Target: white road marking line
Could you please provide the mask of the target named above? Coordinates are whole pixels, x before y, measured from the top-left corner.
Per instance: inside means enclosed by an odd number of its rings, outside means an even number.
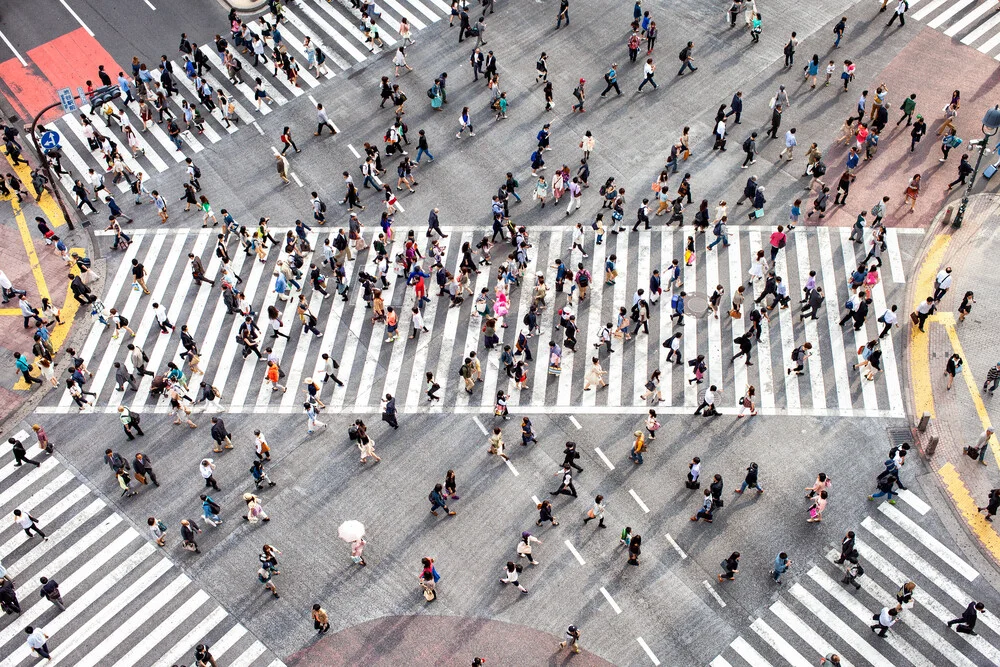
[[[266,651],[266,647],[259,641],[255,641],[248,649],[231,663],[230,662],[230,667],[248,667],[261,655]]]
[[[885,236],[885,241],[887,248],[887,252],[893,282],[899,284],[905,283],[904,269],[899,247],[898,243],[897,230],[893,229],[887,229]]]
[[[8,47],[14,54],[22,65],[22,66],[26,67],[29,65],[19,52],[15,49],[13,45],[6,36],[0,31],[0,38]]]
[[[67,3],[66,0],[59,0],[64,7],[82,27],[83,27],[90,37],[94,37],[95,35],[93,31],[88,27],[76,13]]]
[[[608,592],[605,587],[600,587],[600,591],[608,602],[613,610],[615,611],[616,615],[621,613],[623,611],[618,604],[614,600]]]
[[[661,664],[660,662],[647,644],[642,637],[637,637],[637,641],[655,666],[659,666]]]
[[[568,418],[574,425],[578,430],[582,430],[582,426],[572,415]]]
[[[732,667],[732,665],[720,655],[713,660],[709,663],[710,667]]]
[[[303,187],[303,184],[295,172],[291,172],[291,175],[293,179],[299,187]]]
[[[811,667],[812,663],[807,660],[792,646],[763,620],[759,618],[752,623],[750,627],[787,662],[795,667]]]
[[[130,667],[138,662],[155,647],[175,630],[195,612],[210,597],[203,590],[199,589],[152,631],[147,632],[126,654],[111,667]],[[200,627],[202,624],[200,620],[197,625],[204,635],[209,631],[212,627]]]
[[[629,489],[629,493],[634,499],[643,511],[645,513],[649,513],[649,508],[645,504],[639,497],[633,489]]]
[[[353,146],[352,144],[348,144],[348,147],[354,156],[356,158],[360,159],[360,155]]]
[[[770,610],[804,641],[821,655],[837,652],[835,648],[819,635],[811,626],[806,623],[779,600],[771,606]],[[854,666],[841,655],[841,667],[852,667]]]
[[[901,586],[910,579],[864,542],[857,542],[857,547],[866,563],[870,564],[887,576],[895,585]],[[955,615],[942,604],[927,594],[925,590],[918,588],[914,593],[914,598],[918,604],[926,608],[942,622],[946,622]],[[992,646],[981,637],[959,633],[957,634],[971,644],[994,664],[1000,664],[1000,650]],[[838,554],[833,551],[827,556],[828,560],[835,560]]]
[[[902,490],[897,494],[899,498],[905,502],[915,510],[922,515],[926,515],[930,511],[930,506],[911,491],[907,489],[906,490]]]
[[[577,551],[569,540],[564,540],[567,547],[579,563],[581,565],[585,565],[586,563],[581,554]],[[610,596],[608,599],[610,600]]]
[[[266,647],[259,641],[255,641],[246,651],[230,664],[230,667],[248,667],[261,655],[266,651]]]
[[[488,432],[484,425],[483,425],[477,417],[473,416],[473,420],[478,427],[484,435],[488,435]]]
[[[536,507],[541,504],[541,501],[534,495],[531,496],[532,500]]]
[[[741,636],[731,643],[730,647],[736,651],[746,661],[753,667],[772,667],[772,665],[762,656]]]
[[[515,476],[519,476],[518,472],[514,466],[510,461],[509,459],[505,459],[505,463]]]
[[[665,535],[666,538],[677,552],[680,555],[681,559],[686,559],[687,557],[686,553],[682,550],[678,544],[672,537],[669,533]]]
[[[79,597],[71,601],[66,610],[44,625],[46,633],[52,636],[70,624],[78,616],[87,611],[94,624],[99,624],[102,619],[93,617],[91,606],[126,577],[133,574],[138,566],[156,550],[150,543],[144,543],[138,550],[95,585],[89,586]],[[2,667],[13,667],[29,657],[27,645],[23,644],[1,663]],[[167,559],[160,559],[153,572],[144,574],[142,578],[154,580],[171,567]],[[130,588],[134,596],[142,592],[150,583],[140,586],[136,585]],[[133,598],[120,595],[118,599],[123,605]],[[74,647],[66,647],[64,639],[60,643],[68,652]],[[12,630],[20,625],[10,624],[7,629]],[[2,640],[4,644],[11,639]],[[113,606],[109,609],[117,610]]]
[[[180,661],[182,657],[190,652],[205,636],[228,616],[227,612],[221,607],[216,607],[208,616],[201,621],[171,649],[156,662],[152,667],[168,667]],[[213,652],[216,645],[212,645]]]
[[[219,658],[227,651],[233,647],[243,636],[247,634],[247,629],[240,623],[233,627],[214,644],[212,644],[211,649],[214,657]]]
[[[878,510],[900,527],[905,530],[921,544],[937,556],[970,582],[978,578],[978,572],[969,564],[893,506],[886,503],[881,503]]]
[[[842,639],[844,644],[850,646],[870,664],[879,667],[892,667],[893,663],[886,659],[860,636],[855,632],[835,613],[830,610],[798,583],[794,583],[790,590],[791,594],[807,609]]]
[[[156,7],[149,1],[151,0],[144,0],[148,7],[149,6],[151,10],[156,11]]]
[[[703,580],[702,584],[708,591],[717,602],[720,606],[724,608],[726,604],[719,594],[718,594],[707,580]]]
[[[611,461],[608,458],[602,451],[600,448],[595,448],[595,451],[602,460],[608,466],[609,470],[614,470],[615,468]]]
[[[860,621],[867,622],[872,618],[872,612],[855,597],[830,577],[819,567],[819,566],[815,566],[806,574]],[[891,632],[885,639],[885,643],[894,649],[908,661],[917,667],[933,667],[934,663],[924,657],[920,651],[897,634]],[[922,633],[918,619],[908,617],[905,621],[913,626],[913,631],[923,638],[933,647],[936,643],[934,637],[927,636]],[[875,598],[880,601],[890,599],[889,593],[882,595]],[[862,579],[866,584],[870,584],[870,578],[866,577]],[[945,646],[952,647],[948,643],[944,642]],[[971,667],[970,663],[964,667]]]

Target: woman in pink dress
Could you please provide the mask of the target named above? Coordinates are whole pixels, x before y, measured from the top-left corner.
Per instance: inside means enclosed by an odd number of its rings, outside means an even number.
[[[508,301],[508,297],[502,283],[496,286],[496,298],[493,306],[493,310],[496,317],[498,325],[503,328],[508,328],[504,318],[509,313]]]

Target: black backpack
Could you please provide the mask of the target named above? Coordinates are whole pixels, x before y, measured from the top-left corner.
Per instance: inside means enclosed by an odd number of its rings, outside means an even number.
[[[200,178],[202,174],[200,168],[196,165],[192,165],[193,169],[193,174],[195,178]]]
[[[686,60],[688,56],[688,52],[687,48],[684,48],[679,54],[679,59],[680,61],[684,61]]]
[[[747,137],[743,143],[743,150],[748,153],[751,149],[752,139],[752,137]]]

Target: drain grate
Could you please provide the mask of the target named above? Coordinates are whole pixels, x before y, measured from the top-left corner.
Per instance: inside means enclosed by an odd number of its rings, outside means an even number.
[[[890,427],[886,429],[888,438],[892,447],[904,443],[914,443],[915,437],[910,427]]]

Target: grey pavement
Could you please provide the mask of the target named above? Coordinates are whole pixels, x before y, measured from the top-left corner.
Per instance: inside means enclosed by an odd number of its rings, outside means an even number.
[[[640,636],[661,664],[706,664],[720,655],[732,665],[754,652],[793,656],[764,626],[812,662],[826,641],[858,665],[873,661],[871,652],[829,619],[839,615],[889,664],[961,663],[988,664],[995,656],[996,617],[983,619],[982,641],[970,643],[945,629],[940,614],[957,615],[973,596],[994,609],[999,599],[979,573],[988,566],[923,503],[937,504],[938,488],[920,459],[910,458],[902,476],[914,496],[894,507],[865,501],[889,448],[887,429],[906,425],[891,413],[845,416],[839,386],[852,410],[892,404],[887,384],[865,392],[855,378],[840,386],[832,360],[817,370],[831,414],[788,415],[787,383],[774,393],[782,413],[735,421],[735,392],[726,393],[726,414],[713,420],[679,414],[695,396],[676,394],[643,466],[634,466],[626,453],[642,412],[625,390],[636,388],[636,354],[621,362],[623,410],[591,415],[577,393],[582,366],[576,363],[568,405],[559,406],[561,389],[553,383],[532,415],[540,443],[522,450],[517,441],[518,405],[504,428],[513,468],[487,455],[483,431],[498,422],[489,414],[462,413],[454,396],[440,412],[403,411],[398,433],[379,423],[374,402],[356,400],[366,376],[384,383],[394,354],[382,343],[374,363],[358,362],[328,430],[307,438],[303,414],[257,413],[260,370],[247,369],[247,382],[227,380],[253,399],[225,417],[237,449],[217,456],[225,523],[201,535],[202,555],[181,551],[174,528],[167,555],[246,629],[281,660],[315,641],[307,613],[313,601],[325,604],[338,631],[386,616],[422,614],[495,619],[559,637],[570,622],[584,628],[584,648],[615,664],[646,664]],[[441,57],[458,33],[439,22],[416,35],[420,43],[407,53],[415,72],[402,76],[410,134],[426,126],[436,162],[418,170],[419,193],[403,197],[396,230],[423,230],[428,209],[440,206],[443,226],[489,229],[489,198],[509,168],[526,184],[534,134],[546,120],[539,91],[532,83],[535,51],[548,50],[559,105],[549,165],[578,161],[577,142],[587,128],[597,136],[592,183],[613,175],[632,193],[646,193],[682,123],[692,125],[696,198],[736,200],[745,172],[735,172],[738,149],[716,159],[705,144],[713,109],[749,78],[746,130],[763,119],[768,97],[779,81],[781,41],[772,36],[748,54],[714,33],[721,23],[719,7],[681,8],[678,20],[697,44],[698,73],[674,84],[672,67],[683,41],[666,25],[657,48],[661,89],[624,100],[595,100],[605,62],[624,61],[624,30],[613,44],[606,32],[605,7],[574,5],[572,29],[551,33],[554,6],[524,2],[500,4],[489,24],[511,106],[510,120],[496,126],[487,118],[485,86],[470,83],[466,49]],[[374,110],[378,77],[389,72],[388,53],[343,72],[309,93],[325,104],[342,132],[319,148],[309,135],[315,116],[306,94],[252,125],[193,155],[205,174],[201,180],[216,209],[229,208],[243,224],[267,213],[280,228],[309,213],[308,191],[317,188],[334,212],[342,192],[339,173],[359,164],[349,148],[380,140],[392,112]],[[62,415],[55,391],[37,415],[64,459],[145,536],[144,518],[154,512],[175,522],[198,511],[198,459],[210,453],[207,414],[195,414],[199,429],[176,426],[157,408],[143,411],[144,440],[126,445],[113,414]],[[583,456],[577,499],[555,498],[559,527],[537,529],[539,567],[525,569],[526,597],[495,582],[523,530],[536,531],[534,502],[555,489],[563,442],[575,439]],[[786,267],[797,295],[803,267],[822,265],[825,250],[818,239],[833,238],[830,281],[842,302],[845,254],[838,228],[794,232]],[[241,494],[249,489],[253,429],[262,428],[272,445],[274,488],[260,492],[272,522],[249,527],[237,517]],[[847,529],[854,529],[868,546],[861,554],[870,575],[855,604],[823,586],[839,573],[825,558]],[[121,499],[100,453],[108,445],[130,456],[139,445],[156,463],[162,489],[144,489],[137,498]],[[894,595],[899,576],[913,579],[927,595],[885,646],[864,629],[868,616]],[[691,457],[702,457],[705,475],[723,474],[726,502],[712,525],[689,522],[699,502],[682,484]],[[270,152],[283,125],[293,125],[304,151],[289,161],[304,185],[278,186]],[[825,41],[843,8],[787,6],[799,35]],[[803,184],[760,161],[773,197],[763,226],[786,221],[786,206]],[[255,553],[265,540],[281,549],[280,601],[270,599],[255,580]],[[801,135],[832,139],[850,94],[837,112],[818,97],[802,111]],[[640,281],[641,244],[620,237],[606,247],[630,246],[622,288],[604,292],[602,311],[626,302]],[[821,469],[833,478],[832,500],[821,524],[807,524],[803,490]],[[449,468],[458,474],[457,517],[428,515],[427,493]],[[198,233],[199,220],[178,210],[180,170],[173,165],[151,181],[172,199],[171,227]],[[357,568],[335,530],[344,519],[361,519],[368,529],[367,568]],[[381,463],[361,466],[345,432],[356,413],[368,420]],[[439,607],[427,608],[415,582],[422,556],[435,556],[441,576]],[[423,92],[441,69],[449,70],[449,103],[438,119],[424,105]],[[628,567],[616,534],[627,524],[644,537],[642,564]],[[515,223],[570,230],[560,209],[523,213],[514,207]],[[760,464],[764,496],[732,497],[750,460]],[[883,62],[905,46],[907,34],[898,30],[859,59]],[[596,493],[606,495],[608,530],[578,524]],[[586,115],[569,117],[570,89],[579,75],[591,82]],[[831,343],[836,325],[823,320],[821,359],[849,358],[853,345]],[[797,331],[780,324],[768,338],[770,363],[779,375],[786,359],[783,334]],[[138,244],[144,252],[157,241],[169,259],[189,242],[177,234],[151,234]],[[727,290],[742,281],[752,247],[747,235],[735,270],[719,265]],[[777,550],[785,549],[795,562],[782,585],[773,585],[767,574]],[[740,576],[720,586],[718,563],[735,549],[744,553]],[[455,141],[458,112],[467,103],[473,110],[478,136]],[[918,238],[899,234],[899,261],[908,280]],[[352,338],[364,354],[376,339],[367,324],[334,343],[340,351]],[[808,622],[818,635],[802,635],[776,615],[785,607]],[[186,275],[182,259],[171,266],[150,263],[166,286]],[[443,366],[452,388],[457,380],[454,362],[429,352],[425,364]],[[93,355],[115,354],[117,345],[95,329]],[[592,187],[576,217],[588,224],[598,208]],[[682,233],[666,250],[651,245],[650,264],[679,252]],[[706,286],[708,271],[700,238],[694,284]],[[887,299],[903,299],[889,269],[881,282]],[[379,200],[367,196],[363,221],[374,230]],[[551,229],[538,234],[537,256],[550,259]],[[195,290],[178,300],[181,313],[192,313],[198,298]],[[450,313],[438,307],[432,330],[447,330]],[[697,92],[704,82],[721,92],[708,105]],[[158,227],[146,203],[136,229]],[[814,374],[799,406],[812,407]],[[468,302],[463,306],[458,336],[467,335]],[[711,345],[702,320],[696,350]],[[622,81],[637,85],[636,74],[623,68]],[[648,117],[672,119],[662,132]],[[106,381],[100,407],[113,405]],[[110,259],[105,281],[111,282],[118,259]],[[458,640],[451,652],[477,648]],[[438,334],[427,348],[447,348]],[[660,357],[646,354],[647,372]],[[262,285],[254,304],[269,297]]]

